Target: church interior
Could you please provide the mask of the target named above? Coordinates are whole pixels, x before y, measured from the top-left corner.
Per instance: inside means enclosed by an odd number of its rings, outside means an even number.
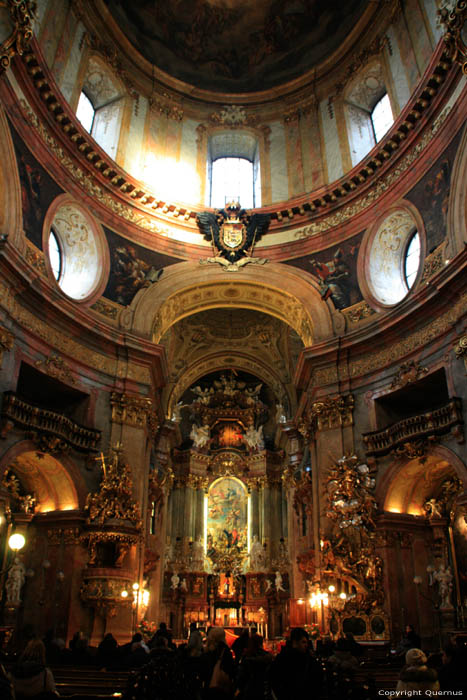
[[[164,621],[177,639],[185,639],[188,627],[257,628],[266,640],[281,639],[297,625],[316,636],[352,634],[362,644],[390,647],[413,624],[426,648],[435,648],[452,632],[465,630],[467,617],[467,460],[465,447],[467,348],[467,9],[464,1],[413,0],[349,1],[142,0],[6,0],[0,4],[0,624],[5,641],[32,624],[41,637],[49,630],[67,645],[78,630],[95,646],[110,632],[123,644],[136,630],[153,630]]]

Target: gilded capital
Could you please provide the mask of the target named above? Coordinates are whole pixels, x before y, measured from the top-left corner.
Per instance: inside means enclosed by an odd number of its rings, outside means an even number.
[[[110,399],[112,410],[112,421],[116,423],[120,423],[147,430],[152,433],[156,432],[158,425],[158,421],[153,406],[152,400],[148,398],[126,394],[120,394],[116,392],[112,392]]]
[[[319,401],[315,401],[308,410],[306,417],[300,423],[298,427],[299,432],[303,435],[306,440],[311,440],[315,438],[317,432],[342,427],[353,425],[353,415],[354,399],[352,393],[345,396],[341,395],[334,398],[327,397]]]
[[[467,335],[465,335],[459,338],[454,347],[454,351],[457,359],[463,358],[465,367],[467,371]]]
[[[3,353],[5,351],[9,351],[12,349],[14,341],[14,337],[12,333],[0,326],[0,368],[2,363]]]

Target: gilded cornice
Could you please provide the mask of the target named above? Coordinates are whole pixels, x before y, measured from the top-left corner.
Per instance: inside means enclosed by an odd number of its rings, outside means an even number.
[[[426,123],[422,119],[449,76],[452,63],[447,55],[438,50],[427,71],[425,80],[385,139],[378,144],[378,150],[350,172],[347,177],[315,194],[315,198],[304,201],[302,197],[299,204],[289,201],[287,209],[275,211],[273,207],[263,208],[279,223],[285,220],[287,224],[296,216],[303,217],[318,216],[331,207],[337,207],[348,198],[353,198],[352,202],[340,211],[314,222],[291,234],[296,239],[317,235],[341,224],[374,204],[403,173],[408,170],[433,138],[446,119],[451,108],[445,109],[421,136],[417,133],[417,124]],[[27,104],[22,103],[27,119],[72,177],[91,196],[114,214],[142,229],[169,238],[177,238],[177,230],[154,217],[163,215],[169,224],[170,219],[194,220],[198,212],[182,206],[166,202],[146,190],[142,183],[134,181],[109,158],[81,127],[63,99],[50,74],[40,66],[34,53],[30,52],[24,56],[27,70],[40,99],[46,103],[48,112],[62,130],[83,167],[77,166]],[[397,157],[399,149],[407,148],[407,142],[420,138],[398,165],[386,176],[376,179],[375,174],[381,169],[385,170]],[[107,182],[105,188],[96,181],[91,172],[100,174]],[[359,200],[354,199],[358,190],[371,187]],[[138,209],[131,205],[131,200],[138,205]]]
[[[367,353],[356,361],[350,363],[350,376],[355,377],[385,367],[417,350],[426,346],[440,336],[450,331],[458,320],[464,314],[467,307],[467,291],[449,308],[446,313],[438,317],[423,327],[407,336],[404,340],[387,345],[381,350]]]
[[[0,44],[0,75],[9,68],[12,58],[16,55],[22,56],[33,36],[33,26],[37,5],[36,0],[4,0],[0,5],[9,9],[12,28],[10,35]]]
[[[124,424],[143,429],[147,429],[152,435],[156,433],[158,426],[158,422],[152,400],[145,397],[136,396],[123,393],[112,392],[110,399],[112,411],[112,422]]]
[[[29,331],[63,354],[76,360],[89,367],[112,376],[120,376],[117,359],[94,351],[78,342],[65,333],[38,318],[36,314],[21,304],[14,295],[12,289],[4,282],[0,280],[0,306],[23,328]],[[151,384],[151,376],[149,368],[129,362],[126,372],[126,378],[146,384]]]

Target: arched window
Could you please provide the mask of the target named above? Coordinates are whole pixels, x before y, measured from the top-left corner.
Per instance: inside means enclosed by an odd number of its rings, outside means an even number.
[[[223,208],[228,201],[237,201],[241,202],[242,207],[248,209],[261,205],[256,203],[255,190],[255,174],[254,163],[244,158],[227,157],[215,160],[212,164],[211,187],[211,193],[210,206],[217,208]]]
[[[404,262],[404,275],[407,288],[410,289],[413,285],[420,266],[420,238],[418,231],[414,231],[406,246]]]
[[[346,119],[352,166],[358,164],[371,150],[375,145],[386,133],[394,121],[389,98],[385,84],[383,66],[379,63],[373,63],[354,79],[347,89],[344,100],[344,111]]]
[[[81,91],[80,98],[78,104],[76,115],[78,119],[86,130],[91,134],[94,120],[95,116],[95,110],[93,105],[91,101],[84,91]]]
[[[108,66],[95,56],[91,56],[88,63],[77,108],[76,114],[83,126],[91,135],[94,139],[112,158],[116,159],[125,102],[124,97],[124,89],[117,78],[112,73]]]
[[[254,135],[246,131],[236,130],[214,132],[209,141],[208,148],[207,175],[207,205],[216,208],[223,208],[228,201],[238,200],[243,208],[248,209],[261,206],[261,183],[259,149],[257,140]]]
[[[386,92],[378,101],[373,108],[371,114],[371,118],[376,144],[380,141],[390,128],[394,122],[393,115],[388,94]]]
[[[63,257],[61,248],[58,237],[53,229],[51,229],[49,237],[49,241],[48,248],[49,258],[53,274],[58,283],[61,279],[63,267]]]

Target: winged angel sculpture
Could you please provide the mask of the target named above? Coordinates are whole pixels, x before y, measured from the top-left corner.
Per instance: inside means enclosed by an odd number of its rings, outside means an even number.
[[[197,219],[198,226],[205,239],[211,241],[214,256],[199,260],[201,264],[220,264],[225,270],[230,272],[237,271],[247,264],[265,264],[268,259],[252,257],[255,244],[267,230],[270,222],[270,215],[264,214],[257,214],[249,215],[246,210],[241,209],[239,202],[232,201],[226,204],[225,209],[213,212],[202,212],[198,214]]]

